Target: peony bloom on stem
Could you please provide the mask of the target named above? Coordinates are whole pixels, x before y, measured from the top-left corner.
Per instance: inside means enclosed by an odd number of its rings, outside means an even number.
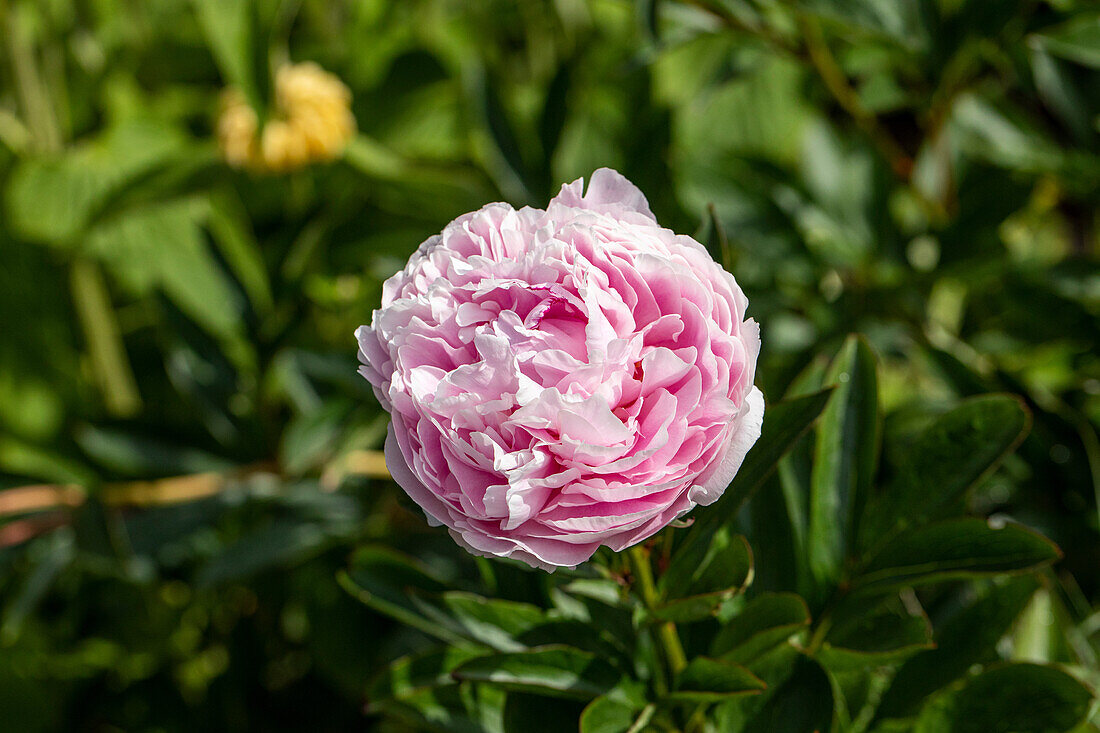
[[[351,94],[347,87],[336,77],[312,62],[284,66],[276,73],[273,117],[259,131],[259,119],[241,91],[232,87],[223,92],[220,115],[217,124],[217,136],[224,157],[231,166],[259,171],[284,172],[301,168],[313,162],[334,160],[340,155],[355,131],[355,120],[350,110]]]
[[[392,418],[385,451],[391,474],[434,524],[446,525],[456,541],[474,554],[516,558],[536,567],[577,566],[604,544],[617,552],[643,540],[695,506],[711,504],[722,494],[760,433],[764,403],[753,382],[760,341],[758,324],[744,317],[748,302],[733,277],[716,264],[699,242],[658,226],[641,191],[617,172],[600,168],[584,191],[582,179],[564,186],[545,211],[496,203],[462,216],[422,244],[404,270],[385,282],[381,309],[357,333],[361,371]]]

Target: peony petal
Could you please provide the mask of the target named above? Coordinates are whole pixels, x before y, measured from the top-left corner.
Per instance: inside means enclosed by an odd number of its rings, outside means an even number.
[[[764,405],[753,381],[760,343],[758,325],[743,317],[748,303],[735,280],[711,259],[702,244],[658,226],[641,191],[614,170],[595,170],[586,189],[582,178],[564,186],[545,211],[494,203],[456,219],[420,246],[403,271],[384,283],[382,306],[356,334],[361,372],[393,419],[385,446],[392,476],[435,524],[446,524],[456,542],[475,554],[513,558],[542,569],[578,565],[603,545],[619,550],[650,536],[697,503],[712,503],[724,490],[759,434]]]
[[[751,390],[740,413],[724,455],[707,478],[693,486],[689,494],[689,499],[696,504],[706,506],[717,500],[723,493],[735,476],[748,452],[760,436],[764,411],[764,401],[762,393],[754,386]]]

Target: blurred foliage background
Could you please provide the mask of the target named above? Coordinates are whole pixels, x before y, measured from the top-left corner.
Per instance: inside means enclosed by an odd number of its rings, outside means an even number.
[[[1033,414],[1032,432],[1017,452],[970,497],[970,511],[1022,521],[1053,539],[1065,553],[996,651],[1003,658],[1059,662],[1095,672],[1100,645],[1100,241],[1100,8],[1083,0],[522,0],[236,0],[0,0],[0,717],[6,730],[342,730],[400,725],[363,715],[366,682],[386,663],[424,640],[361,605],[334,582],[354,545],[370,542],[413,552],[446,577],[469,560],[404,501],[377,462],[387,420],[356,370],[354,331],[379,303],[382,284],[423,240],[455,216],[493,200],[542,206],[560,184],[610,165],[641,186],[662,224],[701,239],[739,280],[764,331],[760,384],[772,401],[822,370],[849,332],[863,332],[879,357],[885,456],[898,455],[928,418],[961,397],[999,390],[1022,396]],[[347,85],[358,130],[338,159],[275,172],[231,167],[219,152],[215,129],[228,85],[240,89],[262,123],[272,113],[275,70],[313,60]],[[767,527],[749,533],[767,587]]]

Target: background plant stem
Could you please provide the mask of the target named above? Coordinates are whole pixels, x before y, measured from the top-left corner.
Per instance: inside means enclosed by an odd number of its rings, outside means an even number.
[[[84,333],[94,373],[103,393],[104,404],[109,413],[117,417],[130,417],[141,409],[140,396],[103,275],[95,263],[78,255],[71,264],[70,281],[72,300]],[[64,135],[49,94],[49,88],[43,81],[34,47],[24,25],[4,0],[0,0],[0,26],[4,30],[16,93],[23,111],[31,149],[39,154],[52,155],[60,153],[64,147]]]
[[[628,553],[635,579],[636,586],[647,609],[652,611],[660,605],[660,598],[654,580],[648,552],[644,547],[637,545],[629,549]],[[667,668],[669,677],[665,689],[671,688],[672,678],[688,664],[674,622],[661,622],[656,628],[656,638]]]

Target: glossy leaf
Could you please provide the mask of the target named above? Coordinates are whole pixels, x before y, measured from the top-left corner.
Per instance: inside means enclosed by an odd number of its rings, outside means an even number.
[[[605,662],[594,655],[566,646],[549,646],[522,652],[491,655],[474,659],[459,666],[453,673],[455,679],[489,683],[508,689],[576,699],[592,699],[609,692],[619,680],[620,674]]]
[[[819,598],[839,581],[845,558],[857,528],[856,523],[866,502],[877,465],[880,435],[875,357],[865,341],[857,337],[849,337],[826,374],[825,382],[837,384],[818,426],[812,471],[807,544],[810,571],[815,581]]]
[[[470,593],[450,591],[440,595],[438,599],[429,599],[417,604],[423,609],[427,603],[440,608],[446,613],[448,619],[453,619],[463,634],[472,640],[501,651],[514,651],[523,649],[527,646],[515,639],[546,621],[546,615],[541,609],[530,604],[487,598]],[[414,603],[422,598],[414,592]]]
[[[1060,733],[1074,729],[1086,716],[1093,697],[1092,693],[1074,677],[1054,667],[1031,664],[1009,664],[989,669],[968,680],[961,688],[935,699],[922,710],[913,733],[983,733],[1002,730],[1023,733]]]
[[[675,690],[669,695],[669,699],[682,702],[715,702],[738,695],[759,693],[766,688],[765,683],[745,668],[733,662],[702,657],[695,657],[676,677]]]
[[[365,547],[355,553],[347,570],[341,573],[338,579],[343,587],[357,599],[374,609],[422,631],[450,643],[463,643],[461,635],[452,628],[445,627],[426,619],[408,594],[413,589],[429,593],[446,591],[444,583],[421,568],[415,560],[389,549],[378,547]]]
[[[817,663],[805,657],[799,657],[796,662],[793,674],[769,696],[768,700],[747,725],[746,730],[764,730],[779,733],[813,733],[831,730],[834,704],[833,689],[827,675]]]
[[[667,600],[653,613],[659,618],[676,621],[697,620],[713,613],[721,602],[741,592],[751,580],[753,563],[751,550],[743,536],[733,534],[727,527],[721,527],[712,537],[702,558],[681,551],[662,575],[657,588]]]
[[[1018,525],[994,526],[982,519],[966,518],[945,521],[905,532],[887,543],[869,562],[854,581],[856,587],[865,590],[883,590],[909,585],[919,585],[948,579],[1024,571],[1055,561],[1061,556],[1058,548],[1045,537]]]
[[[909,659],[899,668],[890,686],[883,695],[876,714],[880,718],[902,717],[913,713],[925,697],[964,674],[974,665],[994,659],[996,645],[1025,607],[1038,585],[1035,577],[1023,576],[990,586],[985,593],[944,622],[935,631],[936,648],[920,652]]]
[[[835,672],[863,669],[899,662],[919,652],[933,647],[932,629],[927,617],[923,612],[913,613],[898,604],[888,604],[855,620],[831,627],[815,657],[828,669]]]
[[[767,593],[749,601],[739,613],[724,624],[715,637],[711,647],[711,654],[716,657],[741,664],[747,664],[808,626],[811,620],[809,611],[804,601],[794,593]]]
[[[639,733],[644,730],[656,711],[656,706],[646,700],[644,688],[639,682],[625,680],[608,692],[593,700],[587,705],[580,718],[580,733]]]
[[[459,665],[486,652],[468,648],[449,646],[442,648],[403,657],[395,661],[370,683],[367,694],[368,706],[376,706],[384,700],[408,697],[422,689],[456,684],[456,680],[451,676],[451,672]]]
[[[1029,413],[1018,398],[1005,395],[988,395],[967,400],[938,418],[920,434],[910,447],[907,460],[899,470],[896,479],[884,489],[881,499],[868,508],[865,536],[881,537],[899,529],[920,525],[943,516],[955,507],[958,499],[996,468],[1004,457],[1016,447],[1026,434],[1030,421]]]

